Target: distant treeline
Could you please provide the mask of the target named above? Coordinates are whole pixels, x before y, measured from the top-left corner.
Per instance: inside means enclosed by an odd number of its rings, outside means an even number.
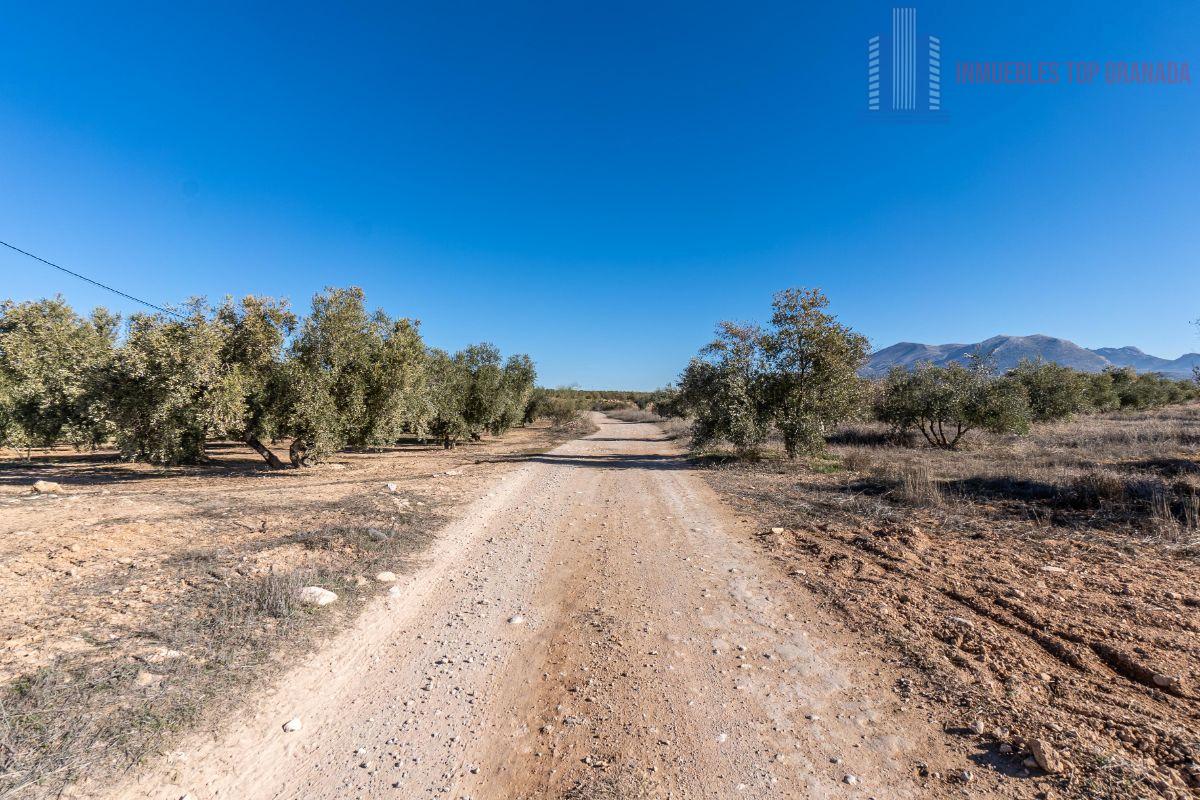
[[[1079,413],[1148,408],[1191,400],[1200,396],[1198,383],[1115,367],[1095,375],[1044,361],[1026,361],[1001,376],[982,356],[947,366],[922,365],[913,370],[896,367],[883,380],[871,381],[857,375],[869,354],[868,340],[827,313],[828,301],[818,290],[789,289],[776,295],[768,327],[725,322],[718,325],[717,336],[683,371],[676,394],[653,401],[658,414],[687,416],[692,420],[693,447],[723,440],[744,454],[758,450],[773,432],[781,437],[789,457],[822,450],[835,426],[847,421],[873,418],[890,426],[898,442],[918,433],[933,447],[955,448],[970,431],[985,430],[997,433],[1026,433],[1031,424],[1064,419]]]
[[[83,318],[61,298],[0,305],[0,446],[22,449],[68,443],[81,448],[115,444],[126,458],[165,464],[204,461],[206,443],[217,437],[244,441],[274,467],[286,466],[264,443],[288,441],[291,464],[302,467],[339,448],[387,445],[406,435],[435,439],[449,448],[462,439],[500,433],[528,418],[537,372],[527,355],[502,356],[492,344],[478,344],[453,354],[425,345],[417,321],[368,310],[361,288],[331,288],[314,296],[308,316],[298,317],[284,300],[250,296],[212,306],[200,298],[170,313],[137,313],[124,320],[100,308]]]

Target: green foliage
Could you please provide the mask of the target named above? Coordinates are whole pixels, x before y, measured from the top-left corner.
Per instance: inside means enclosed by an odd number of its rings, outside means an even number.
[[[9,301],[0,304],[0,444],[17,448],[45,447],[63,439],[77,446],[99,444],[110,431],[105,409],[96,391],[96,383],[111,362],[119,318],[97,308],[89,319],[80,318],[59,296],[53,299],[16,303]]]
[[[280,408],[281,431],[295,437],[291,451],[293,464],[306,464],[347,446],[368,447],[394,442],[405,431],[420,431],[428,412],[424,396],[428,357],[415,320],[389,318],[382,310],[367,312],[363,290],[356,287],[345,289],[331,288],[313,298],[311,310],[291,348],[291,359],[282,372],[283,388],[273,393]]]
[[[1194,383],[1182,380],[1172,380],[1156,373],[1136,373],[1132,368],[1109,368],[1105,373],[1110,377],[1112,389],[1118,400],[1119,408],[1126,410],[1139,410],[1177,403],[1196,398],[1200,393]]]
[[[498,436],[538,410],[529,407],[537,375],[531,360],[525,355],[512,356],[502,365],[501,353],[492,344],[483,343],[471,346],[452,356],[440,351],[431,353],[430,385],[430,403],[432,411],[429,431],[448,448],[464,438],[480,439],[485,432]]]
[[[346,446],[369,447],[393,443],[404,435],[436,435],[450,445],[463,438],[499,434],[524,421],[531,405],[536,374],[533,362],[522,354],[503,360],[495,346],[477,344],[453,356],[426,348],[415,320],[391,318],[382,311],[368,312],[361,289],[331,289],[314,296],[310,315],[300,323],[284,301],[254,297],[225,300],[218,309],[194,299],[178,314],[134,314],[117,346],[118,320],[100,309],[85,321],[59,299],[0,306],[0,445],[26,448],[64,441],[96,445],[112,438],[125,457],[167,464],[204,461],[206,442],[215,437],[235,437],[257,451],[273,468],[286,466],[262,440],[291,439],[291,463],[303,466]]]
[[[775,295],[770,326],[765,332],[756,327],[721,323],[717,337],[682,373],[678,396],[667,401],[669,410],[693,416],[693,445],[699,447],[716,440],[728,440],[739,453],[750,453],[761,447],[772,427],[781,434],[788,457],[824,450],[826,433],[831,427],[860,413],[869,385],[856,374],[870,353],[866,338],[839,323],[827,312],[828,300],[817,290],[788,289]]]
[[[840,324],[827,312],[828,300],[819,290],[788,289],[775,295],[770,331],[761,339],[766,368],[765,391],[770,414],[782,436],[788,458],[794,458],[800,453],[817,453],[825,448],[825,433],[835,425],[858,414],[867,392],[867,383],[856,374],[870,354],[869,343],[865,337]]]
[[[740,326],[727,322],[718,325],[717,338],[705,348],[700,356],[692,360],[681,376],[679,404],[693,419],[692,446],[700,449],[718,440],[728,441],[742,456],[754,454],[766,440],[769,431],[770,417],[764,401],[764,382],[760,343],[763,334],[756,328]]]
[[[244,391],[245,415],[233,432],[241,438],[273,437],[278,429],[276,388],[281,376],[284,346],[297,324],[296,316],[289,309],[286,301],[247,295],[239,303],[228,297],[216,313],[216,324],[222,329],[223,341],[220,360],[238,372],[238,381]]]
[[[897,367],[889,373],[877,397],[876,416],[900,434],[917,428],[932,446],[954,449],[968,432],[977,429],[998,433],[1026,433],[1030,422],[1030,411],[1024,388],[1019,381],[1008,377],[996,378],[985,361],[977,360],[968,366],[955,363],[944,367],[922,364],[912,371]]]
[[[131,317],[126,337],[114,357],[106,377],[104,391],[115,428],[116,442],[124,457],[168,464],[203,461],[208,437],[228,435],[239,426],[246,413],[245,376],[221,357],[229,330],[200,298],[190,302],[181,318],[160,314],[136,314]]]
[[[1023,387],[1027,396],[1032,422],[1044,422],[1066,419],[1090,408],[1088,393],[1091,385],[1087,375],[1071,368],[1042,360],[1021,360],[1017,367],[1006,374]]]
[[[1085,393],[1085,399],[1089,410],[1099,412],[1105,412],[1114,410],[1120,407],[1121,400],[1114,388],[1113,379],[1111,372],[1102,372],[1086,376]]]

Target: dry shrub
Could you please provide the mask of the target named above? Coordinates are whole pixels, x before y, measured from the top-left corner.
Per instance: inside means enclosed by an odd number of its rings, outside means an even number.
[[[891,493],[893,498],[902,504],[914,506],[941,506],[945,500],[944,494],[938,482],[933,479],[929,467],[923,464],[908,464],[892,470],[891,479],[896,483]]]
[[[852,449],[842,454],[842,464],[845,469],[855,472],[870,472],[874,466],[875,460],[871,454],[867,451],[862,449]]]
[[[635,408],[622,408],[605,411],[606,415],[612,418],[625,422],[637,423],[654,422],[660,422],[664,419],[657,414],[634,407]]]
[[[673,417],[662,420],[659,425],[667,439],[674,440],[689,438],[692,431],[691,423],[685,419],[677,417]]]
[[[1069,497],[1071,502],[1085,508],[1097,508],[1107,504],[1116,504],[1122,502],[1126,495],[1126,482],[1123,477],[1108,469],[1093,469],[1068,480],[1064,493]]]

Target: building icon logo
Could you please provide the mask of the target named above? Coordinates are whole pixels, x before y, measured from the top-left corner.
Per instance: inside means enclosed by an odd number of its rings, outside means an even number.
[[[899,114],[912,114],[922,112],[938,112],[941,108],[941,42],[939,37],[931,35],[918,38],[916,8],[892,8],[892,31],[890,41],[890,103],[886,110]],[[875,34],[867,40],[867,110],[873,113],[883,113],[883,53],[885,38]],[[919,58],[918,49],[924,51],[925,59]]]

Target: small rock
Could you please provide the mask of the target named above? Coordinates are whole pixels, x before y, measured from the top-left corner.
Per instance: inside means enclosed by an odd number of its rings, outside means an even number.
[[[1050,744],[1041,739],[1034,739],[1029,744],[1029,749],[1038,766],[1046,772],[1052,774],[1062,773],[1064,767],[1062,759]]]
[[[970,728],[975,735],[981,735],[986,731],[986,727],[983,721],[977,719],[971,723]]]
[[[293,718],[285,723],[282,727],[285,732],[296,732],[302,729],[302,723],[300,718]]]
[[[152,653],[145,656],[143,660],[152,664],[156,664],[183,657],[186,654],[177,650],[164,647],[160,647]]]
[[[400,586],[392,585],[388,591],[388,596],[394,598],[402,597],[403,591]]]
[[[521,615],[514,615],[508,619],[508,624],[522,624],[526,619]]]
[[[1170,676],[1159,673],[1154,673],[1151,678],[1154,686],[1176,692],[1180,692],[1182,687],[1182,679],[1178,676]]]
[[[33,491],[37,494],[58,494],[62,492],[62,486],[55,482],[41,480],[37,480],[32,486]]]
[[[771,533],[775,535],[781,535],[785,533],[785,529],[781,527],[771,527]]]
[[[337,594],[333,592],[318,586],[308,586],[299,590],[298,595],[298,599],[303,603],[320,607],[327,605],[336,601],[338,598]]]
[[[396,483],[386,483],[386,489],[390,492],[396,492],[398,487]]]
[[[1050,565],[1045,565],[1041,567],[1041,571],[1049,573],[1058,574],[1065,574],[1069,571],[1061,567]]]
[[[368,536],[372,541],[379,542],[385,541],[389,538],[387,533],[376,528],[368,528],[367,532]]]
[[[155,673],[145,670],[139,670],[136,676],[135,681],[136,685],[143,688],[156,685],[162,681],[165,676],[161,674]]]
[[[855,785],[859,783],[859,778],[852,774],[846,774],[843,778],[843,783],[850,785]]]
[[[393,583],[397,581],[397,577],[396,574],[390,571],[382,571],[375,576],[375,581],[386,583]]]

